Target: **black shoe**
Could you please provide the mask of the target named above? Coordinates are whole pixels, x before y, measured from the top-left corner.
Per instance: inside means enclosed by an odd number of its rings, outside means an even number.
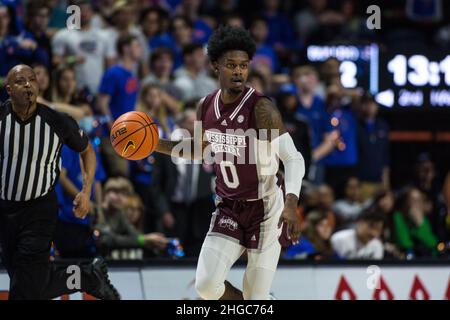
[[[95,284],[91,290],[85,292],[93,296],[98,299],[105,300],[119,300],[121,299],[120,295],[115,287],[111,283],[109,279],[108,274],[107,265],[103,258],[97,256],[91,264],[93,280]]]

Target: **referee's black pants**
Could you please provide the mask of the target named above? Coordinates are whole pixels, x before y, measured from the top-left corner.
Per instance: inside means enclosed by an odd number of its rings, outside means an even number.
[[[0,201],[0,241],[2,248],[2,259],[10,278],[10,286],[9,299],[13,300],[20,299],[52,299],[65,294],[69,294],[79,291],[85,291],[93,285],[93,278],[87,265],[80,266],[81,290],[75,289],[69,289],[70,284],[69,277],[73,275],[68,269],[69,265],[55,264],[49,262],[50,249],[57,220],[58,205],[55,192],[51,191],[48,195],[35,200],[20,202]]]

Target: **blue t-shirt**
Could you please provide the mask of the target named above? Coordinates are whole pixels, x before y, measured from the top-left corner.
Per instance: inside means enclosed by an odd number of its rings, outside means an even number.
[[[273,45],[279,43],[283,45],[288,48],[292,47],[295,43],[295,39],[294,34],[293,27],[288,17],[282,14],[277,14],[273,16],[270,16],[264,13],[263,16],[266,20],[268,24],[268,28],[269,32],[266,40],[268,45]]]
[[[178,6],[180,5],[182,0],[166,0],[162,3],[165,4],[162,6],[166,9],[169,9],[169,11],[174,12],[177,7]]]
[[[316,148],[322,142],[324,134],[333,130],[331,123],[331,119],[329,114],[326,110],[325,101],[318,95],[314,96],[312,104],[310,108],[304,107],[300,101],[297,110],[297,114],[303,118],[307,121],[311,129],[311,144],[312,148]]]
[[[16,9],[21,5],[21,1],[19,0],[1,0],[0,3],[0,5],[4,5],[14,7],[12,8]]]
[[[383,169],[389,165],[389,129],[386,123],[382,119],[378,118],[372,122],[362,121],[359,123],[358,130],[358,135],[359,163],[358,168],[359,178],[363,181],[378,183],[382,182]]]
[[[330,117],[338,119],[338,124],[336,128],[339,132],[341,140],[344,144],[342,149],[336,148],[328,155],[323,159],[323,163],[327,166],[352,166],[358,163],[357,121],[352,111],[349,108],[343,107],[332,112]]]
[[[208,40],[212,33],[212,30],[210,26],[205,22],[201,19],[198,18],[194,23],[193,38],[194,42],[196,42],[201,44],[205,44],[209,41]]]
[[[166,32],[166,33],[159,34],[149,39],[148,43],[150,50],[153,50],[160,47],[164,47],[168,48],[172,50],[175,45],[174,44],[173,40],[170,35],[170,34]]]
[[[5,77],[10,69],[16,65],[22,63],[32,63],[31,59],[33,55],[33,50],[29,49],[24,49],[19,46],[19,37],[11,35],[7,35],[3,40],[0,40],[0,76]],[[22,39],[32,39],[32,37],[28,37],[23,36]]]
[[[79,153],[72,150],[68,147],[64,145],[62,148],[61,154],[62,168],[67,169],[67,175],[71,182],[80,190],[82,189],[82,173],[80,163]],[[63,192],[62,185],[58,182],[56,188],[59,206],[59,219],[66,222],[84,225],[89,225],[91,221],[91,216],[87,215],[85,219],[80,219],[74,216],[73,211],[73,197],[69,196]],[[94,147],[96,153],[97,163],[95,175],[94,179],[94,183],[104,181],[106,178],[106,174],[99,157],[99,151]],[[94,193],[94,187],[91,194],[91,198],[93,201]]]
[[[138,78],[130,71],[119,65],[114,65],[107,70],[103,76],[100,84],[99,93],[109,95],[110,97],[109,107],[113,118],[116,119],[126,112],[133,111],[136,103],[139,86]]]
[[[0,40],[0,77],[5,78],[8,73],[10,69],[19,64],[25,63],[26,64],[32,64],[33,50],[29,49],[24,49],[19,46],[19,37],[11,35],[7,35],[3,40]],[[2,84],[0,87],[0,102],[6,101],[8,97],[6,90]]]
[[[174,58],[174,62],[173,69],[175,70],[181,66],[183,65],[183,59],[182,48],[178,47],[174,39],[170,34],[168,37],[160,38],[153,40],[151,40],[151,48],[154,49],[162,47],[170,49],[172,51]]]
[[[252,60],[252,64],[259,65],[268,65],[271,71],[275,73],[278,72],[279,68],[278,58],[275,52],[272,48],[271,46],[266,45],[262,45],[257,48],[257,49]]]
[[[300,237],[299,242],[299,243],[294,245],[290,245],[286,250],[284,255],[284,259],[293,259],[302,257],[303,258],[307,258],[308,255],[314,254],[318,253],[318,252],[314,246],[309,240],[304,237]]]
[[[301,236],[298,244],[294,245],[290,245],[286,250],[283,258],[287,260],[298,258],[303,258],[305,259],[312,255],[320,255],[321,253],[314,246],[312,242],[305,237]],[[332,252],[330,258],[334,260],[340,260],[339,256],[334,252]]]
[[[22,17],[24,16],[24,5],[21,3],[25,1],[19,0],[0,0],[0,6],[6,6],[12,9],[12,13],[11,18],[10,16],[11,21],[9,25],[9,32],[14,35],[19,34],[24,29],[24,25]]]
[[[31,65],[34,63],[42,64],[46,66],[48,69],[51,66],[49,53],[43,48],[38,46],[34,52],[33,52]],[[39,39],[33,34],[29,31],[25,30],[21,34],[24,38],[33,40],[38,43],[39,43]]]

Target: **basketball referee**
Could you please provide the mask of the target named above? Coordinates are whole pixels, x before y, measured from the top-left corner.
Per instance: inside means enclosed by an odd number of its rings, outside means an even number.
[[[120,299],[119,294],[109,281],[105,262],[101,258],[97,258],[90,264],[79,265],[81,288],[73,288],[67,278],[72,275],[68,269],[69,265],[57,265],[49,262],[49,253],[57,219],[58,204],[54,189],[60,170],[60,158],[61,148],[64,143],[80,154],[83,177],[83,188],[74,201],[74,215],[82,218],[88,213],[91,188],[96,165],[95,153],[87,138],[74,120],[67,115],[57,112],[42,104],[37,104],[38,86],[35,73],[28,65],[18,65],[11,69],[6,78],[6,90],[10,98],[0,108],[0,241],[2,248],[2,259],[10,278],[10,299],[49,299],[79,291],[84,291],[100,299]]]

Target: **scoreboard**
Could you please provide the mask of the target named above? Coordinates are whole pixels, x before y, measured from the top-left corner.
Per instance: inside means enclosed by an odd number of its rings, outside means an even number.
[[[306,57],[308,61],[314,64],[323,62],[330,58],[336,58],[340,63],[339,70],[342,85],[346,88],[352,88],[361,87],[366,89],[374,87],[375,83],[371,83],[371,74],[376,72],[376,68],[378,59],[378,46],[375,44],[371,45],[337,45],[333,46],[311,45],[307,47]]]
[[[367,45],[347,45],[325,46],[312,45],[307,48],[307,60],[312,63],[321,62],[332,57],[340,61],[340,74],[342,85],[347,88],[354,88],[359,87],[369,91],[375,95],[377,102],[387,110],[411,109],[436,110],[450,109],[450,54],[443,50],[433,50],[426,47],[414,50],[406,49],[402,51],[386,49],[381,50],[376,43]]]
[[[446,52],[442,52],[427,50],[422,50],[418,52],[407,51],[403,52],[388,52],[380,58],[380,71],[379,90],[377,93],[377,101],[382,105],[389,108],[397,107],[398,108],[450,108],[450,56]]]

